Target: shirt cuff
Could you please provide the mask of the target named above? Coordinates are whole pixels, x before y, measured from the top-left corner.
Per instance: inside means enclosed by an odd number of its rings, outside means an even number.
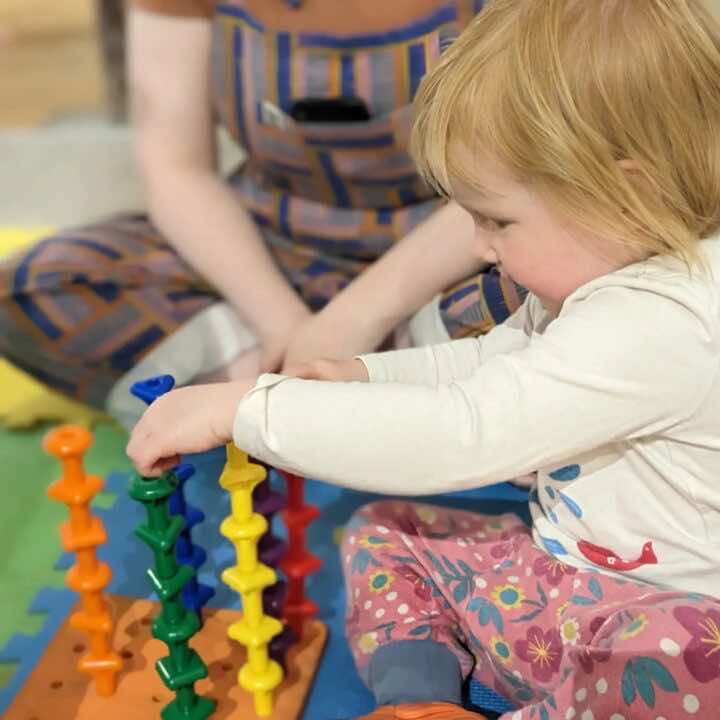
[[[267,395],[269,390],[283,382],[295,379],[284,375],[267,373],[260,376],[255,385],[240,401],[237,408],[233,425],[233,440],[236,446],[251,455],[266,460],[268,456],[268,451],[273,454],[278,445],[269,430],[267,420]]]
[[[379,358],[377,353],[373,354],[355,356],[354,359],[360,360],[364,364],[368,374],[368,379],[370,383],[382,383],[390,381],[386,364],[381,360]]]

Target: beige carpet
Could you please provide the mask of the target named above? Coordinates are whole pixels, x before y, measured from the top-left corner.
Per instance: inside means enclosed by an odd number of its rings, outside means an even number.
[[[138,175],[128,129],[92,120],[75,121],[46,128],[22,130],[7,130],[0,132],[0,226],[31,227],[45,226],[60,227],[74,225],[122,210],[139,210],[143,208],[142,189]],[[222,164],[225,169],[235,166],[242,157],[222,134],[220,140]]]
[[[142,205],[140,183],[135,169],[127,129],[96,123],[75,122],[65,126],[28,130],[8,130],[0,133],[0,156],[3,160],[0,176],[0,226],[67,226],[123,209],[139,209]]]

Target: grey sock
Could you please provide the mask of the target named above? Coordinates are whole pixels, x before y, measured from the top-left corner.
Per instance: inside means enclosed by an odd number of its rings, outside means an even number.
[[[374,654],[369,665],[363,674],[364,679],[379,705],[390,705],[423,702],[448,702],[460,705],[462,701],[462,678],[460,665],[454,654],[443,644],[430,640],[404,640],[380,647]]]

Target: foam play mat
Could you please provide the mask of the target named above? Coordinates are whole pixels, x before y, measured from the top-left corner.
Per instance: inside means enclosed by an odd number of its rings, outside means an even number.
[[[31,243],[37,239],[49,233],[53,228],[42,227],[0,227],[0,257]]]
[[[55,691],[60,702],[63,687],[82,688],[82,697],[64,698],[69,707],[95,692],[88,677],[77,677],[74,667],[85,642],[67,633],[67,620],[78,600],[77,594],[65,586],[64,574],[74,562],[71,554],[61,552],[58,525],[68,516],[65,507],[46,498],[47,487],[60,475],[56,461],[42,452],[41,444],[48,425],[31,430],[0,432],[0,450],[4,468],[2,486],[5,496],[14,500],[0,505],[0,535],[5,551],[0,561],[0,679],[0,710],[2,716],[44,720],[46,713],[17,714],[16,707],[28,708],[28,688],[46,684],[45,692]],[[356,717],[371,710],[372,701],[355,670],[344,635],[344,591],[337,543],[339,532],[357,508],[374,497],[307,480],[305,487],[305,502],[318,508],[318,517],[307,529],[307,546],[322,562],[322,567],[307,579],[307,594],[318,606],[318,619],[328,628],[328,638],[301,716],[306,720],[332,720]],[[150,599],[153,594],[145,572],[152,564],[152,552],[134,533],[145,519],[144,509],[128,495],[131,472],[124,454],[125,434],[114,426],[103,422],[96,426],[94,444],[86,458],[87,471],[105,479],[105,488],[93,499],[92,512],[104,523],[108,540],[98,548],[98,558],[113,571],[107,591],[124,599]],[[224,569],[236,563],[235,549],[219,531],[230,510],[229,494],[217,483],[225,460],[223,451],[191,458],[197,472],[186,484],[186,501],[205,516],[193,529],[194,541],[207,552],[207,559],[199,569],[198,581],[214,590],[208,607],[237,611],[240,597],[219,579]],[[445,504],[497,513],[521,509],[524,493],[510,486],[503,485],[477,492],[440,499]],[[122,673],[141,671],[158,652],[159,641],[151,640],[149,622],[139,625],[146,641],[157,647],[135,647],[125,635],[117,650],[131,653]],[[151,702],[157,696],[157,713],[146,717],[157,717],[168,693],[156,673],[148,673],[147,691],[138,702]],[[64,653],[66,665],[74,671],[70,681],[66,667],[58,677],[48,675],[46,652],[56,659],[58,643],[72,651]],[[228,673],[216,659],[225,651],[218,651],[208,663],[220,685],[219,673]],[[284,481],[273,475],[273,486],[284,494]],[[276,534],[286,535],[281,519],[276,517]],[[480,701],[497,703],[499,699],[491,694]],[[112,697],[102,700],[112,705]]]

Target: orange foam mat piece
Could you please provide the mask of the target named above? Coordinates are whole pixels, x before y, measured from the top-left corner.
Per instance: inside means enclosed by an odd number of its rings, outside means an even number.
[[[173,697],[173,693],[166,689],[155,670],[155,661],[167,654],[165,645],[151,637],[151,624],[161,608],[158,602],[138,600],[110,594],[108,598],[115,618],[114,647],[122,657],[124,664],[115,694],[108,698],[99,697],[88,677],[76,669],[77,660],[85,651],[85,636],[69,626],[67,619],[50,643],[41,660],[5,715],[5,720],[151,720],[160,717],[160,711]],[[237,686],[237,673],[244,661],[245,652],[240,645],[227,637],[227,627],[241,617],[240,611],[211,609],[204,612],[204,627],[190,642],[208,666],[209,676],[195,685],[198,694],[215,699],[218,704],[212,720],[254,720],[253,697]],[[303,708],[321,658],[327,635],[327,628],[320,621],[311,621],[306,625],[303,641],[288,651],[288,675],[277,691],[271,720],[300,720]]]

